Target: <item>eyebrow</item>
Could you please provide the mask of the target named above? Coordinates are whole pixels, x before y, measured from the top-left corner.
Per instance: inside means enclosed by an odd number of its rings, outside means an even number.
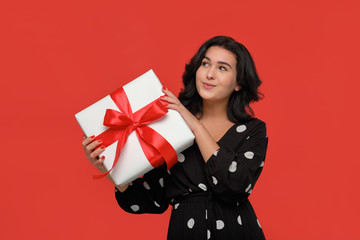
[[[231,65],[229,63],[221,61],[219,61],[216,63],[226,65],[230,67],[232,69]],[[211,61],[211,59],[209,57],[205,56],[204,59],[208,59],[206,60]]]

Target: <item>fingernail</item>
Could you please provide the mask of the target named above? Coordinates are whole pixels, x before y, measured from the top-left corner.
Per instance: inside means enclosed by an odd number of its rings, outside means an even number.
[[[105,158],[105,156],[102,156],[101,159],[104,160]]]
[[[167,87],[163,86],[162,88],[163,90],[167,90]]]
[[[96,135],[92,135],[91,138],[94,138],[95,136]]]
[[[103,145],[102,144],[101,149],[105,149],[105,146]]]
[[[104,141],[100,139],[96,140],[100,143],[102,143]]]

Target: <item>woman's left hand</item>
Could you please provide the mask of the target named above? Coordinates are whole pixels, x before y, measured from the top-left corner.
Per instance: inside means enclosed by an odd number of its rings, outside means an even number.
[[[165,104],[168,109],[172,109],[177,111],[182,117],[185,121],[193,133],[199,125],[201,125],[200,121],[185,107],[182,104],[178,98],[166,88],[163,87],[162,91],[167,95],[160,98]]]

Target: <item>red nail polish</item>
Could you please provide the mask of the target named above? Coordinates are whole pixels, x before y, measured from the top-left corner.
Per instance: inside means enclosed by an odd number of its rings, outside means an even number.
[[[104,160],[105,158],[105,156],[102,156],[101,159]]]
[[[163,86],[162,88],[163,90],[167,90],[167,87]]]
[[[95,136],[96,135],[92,135],[91,138],[94,138]]]
[[[104,141],[100,139],[96,140],[101,143]]]
[[[102,144],[101,149],[105,149],[105,146],[103,145]]]

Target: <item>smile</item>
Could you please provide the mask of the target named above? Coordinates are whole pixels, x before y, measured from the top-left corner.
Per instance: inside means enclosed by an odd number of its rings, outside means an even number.
[[[204,83],[203,82],[203,86],[204,88],[209,90],[215,87],[215,86],[210,84]]]

